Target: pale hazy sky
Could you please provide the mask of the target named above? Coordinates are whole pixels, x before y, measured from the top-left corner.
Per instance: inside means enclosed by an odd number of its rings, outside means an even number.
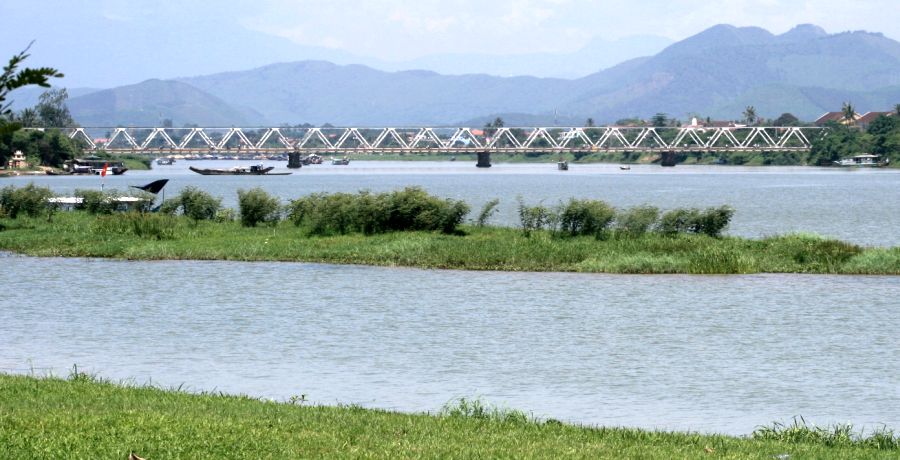
[[[32,0],[0,2],[0,57],[11,55],[36,38],[31,64],[50,64],[64,69],[74,85],[104,85],[154,76],[167,77],[247,68],[280,60],[326,58],[307,47],[330,48],[339,62],[339,52],[386,61],[403,61],[427,55],[450,53],[515,54],[538,52],[565,52],[581,48],[592,39],[612,40],[637,35],[654,35],[680,40],[719,23],[762,27],[779,34],[800,23],[815,23],[832,33],[850,30],[881,32],[894,39],[900,38],[900,0],[616,0],[600,1],[578,0],[376,0],[372,1],[320,0],[191,1],[105,0],[52,1]],[[151,62],[157,74],[147,76]],[[354,58],[344,56],[344,63]]]

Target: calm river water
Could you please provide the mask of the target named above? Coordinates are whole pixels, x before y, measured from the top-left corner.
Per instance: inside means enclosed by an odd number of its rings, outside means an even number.
[[[282,399],[305,393],[314,403],[349,403],[406,411],[434,411],[453,398],[479,396],[491,403],[532,411],[535,415],[583,423],[748,434],[755,426],[800,415],[816,423],[851,422],[858,425],[900,427],[900,314],[900,279],[891,277],[759,275],[755,276],[627,276],[440,271],[291,263],[145,262],[21,257],[1,254],[5,293],[0,302],[0,370],[23,373],[33,365],[38,373],[65,375],[72,365],[104,376],[199,390],[219,390]]]
[[[171,166],[157,166],[151,171],[129,171],[125,175],[106,177],[106,187],[124,189],[131,185],[141,185],[160,178],[169,178],[170,182],[165,191],[171,197],[186,185],[194,185],[223,198],[224,205],[235,206],[237,189],[259,186],[287,201],[314,192],[355,192],[361,189],[385,191],[418,184],[435,194],[467,201],[476,213],[484,203],[494,198],[502,200],[494,223],[509,225],[517,224],[516,199],[520,196],[529,204],[543,203],[553,205],[573,197],[602,199],[620,208],[648,203],[663,208],[729,205],[737,209],[729,232],[734,235],[755,237],[801,231],[812,232],[866,245],[883,246],[900,246],[900,170],[856,170],[835,168],[686,166],[665,168],[655,165],[636,165],[629,171],[622,171],[614,164],[573,164],[568,172],[557,171],[555,164],[495,164],[491,169],[478,169],[469,161],[415,162],[352,161],[349,166],[318,165],[305,167],[288,176],[257,177],[239,176],[201,176],[188,170],[191,165],[203,168],[225,168],[250,162],[224,161],[181,161]],[[94,176],[68,177],[15,177],[1,182],[23,185],[30,181],[49,186],[59,193],[70,193],[79,188],[99,188],[101,178]],[[265,162],[283,171],[287,162]]]
[[[434,411],[455,397],[475,397],[547,417],[582,423],[747,434],[757,426],[801,415],[814,422],[900,427],[900,277],[759,275],[755,276],[644,276],[442,271],[291,263],[155,262],[31,258],[0,254],[4,291],[0,298],[0,371],[66,374],[73,364],[106,377],[283,399],[303,393],[317,403],[349,403],[407,411]],[[730,233],[755,236],[806,230],[870,245],[900,245],[900,171],[849,171],[807,168],[635,167],[626,173],[614,165],[573,165],[569,172],[556,172],[554,164],[500,165],[478,171],[471,163],[354,162],[349,166],[308,167],[284,177],[208,177],[190,173],[186,166],[229,167],[235,162],[190,162],[106,179],[107,187],[123,188],[167,176],[170,196],[186,185],[197,185],[235,204],[235,190],[259,185],[285,199],[321,191],[389,190],[419,184],[436,194],[467,200],[475,209],[494,196],[504,201],[498,222],[515,223],[515,197],[552,204],[572,196],[602,198],[618,206],[650,203],[661,207],[731,205],[738,209]],[[62,193],[100,185],[97,177],[14,178],[0,184],[36,182]]]

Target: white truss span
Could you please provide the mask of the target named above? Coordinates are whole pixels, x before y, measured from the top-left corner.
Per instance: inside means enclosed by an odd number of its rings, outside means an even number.
[[[653,151],[685,152],[698,151],[806,151],[817,136],[825,135],[825,130],[814,127],[730,127],[708,128],[691,126],[682,128],[612,127],[568,127],[484,128],[357,128],[353,127],[331,128],[199,128],[164,128],[156,127],[134,128],[64,128],[70,138],[80,140],[87,150],[126,153],[205,153],[209,152],[264,153],[298,151],[306,153],[345,154],[360,153],[406,153],[429,152],[464,153],[484,151],[499,152],[536,152],[571,151],[580,152]]]

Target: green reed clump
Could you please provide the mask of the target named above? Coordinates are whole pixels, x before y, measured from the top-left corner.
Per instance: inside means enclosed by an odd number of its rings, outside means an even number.
[[[722,206],[717,208],[709,208],[704,210],[694,209],[674,209],[662,215],[658,225],[658,231],[663,234],[672,235],[679,233],[693,233],[704,234],[713,237],[718,237],[728,225],[734,213],[734,209],[727,206]]]
[[[133,235],[141,238],[157,240],[170,240],[175,238],[179,220],[175,217],[166,214],[129,212],[121,214],[98,216],[91,225],[91,231],[98,235]]]
[[[410,187],[402,190],[388,193],[374,194],[364,191],[355,194],[343,193],[328,194],[324,193],[314,194],[294,200],[288,205],[288,218],[297,226],[304,227],[310,235],[339,235],[353,233],[375,234],[396,231],[441,231],[445,233],[454,233],[469,211],[468,205],[461,201],[440,198],[430,195],[419,187]]]
[[[651,206],[638,206],[632,208],[620,211],[616,215],[616,228],[617,232],[630,236],[639,236],[644,234],[653,229],[658,223],[660,212],[658,208]]]
[[[487,222],[497,211],[497,207],[501,201],[495,198],[489,201],[484,205],[480,211],[478,216],[475,222],[478,227],[482,227],[486,226]]]
[[[837,424],[830,426],[818,426],[807,423],[803,417],[795,417],[791,423],[776,422],[772,425],[757,428],[752,434],[752,438],[757,440],[776,441],[795,444],[818,444],[830,447],[862,447],[886,450],[900,450],[900,437],[896,436],[893,431],[886,428],[874,431],[870,435],[855,431],[851,424]]]
[[[43,213],[50,211],[50,205],[47,200],[55,195],[48,187],[39,187],[32,183],[25,186],[17,188],[12,186],[8,186],[0,189],[0,215],[4,215],[15,220],[20,213],[31,217],[37,217]]]
[[[280,212],[281,208],[278,198],[271,195],[260,187],[258,187],[248,190],[238,189],[238,200],[241,224],[246,227],[254,227],[261,223],[274,224],[280,220]]]
[[[100,191],[85,189],[76,189],[74,195],[82,199],[81,203],[75,206],[76,209],[84,210],[91,214],[109,214],[124,210],[127,205],[118,201],[123,195],[117,190]],[[142,192],[137,195],[140,200],[136,205],[132,205],[132,210],[143,212],[148,212],[152,206],[153,196],[145,192]]]
[[[490,421],[504,423],[520,424],[537,423],[534,419],[530,417],[523,411],[499,407],[484,403],[479,399],[458,398],[460,399],[449,402],[441,409],[440,414],[445,417],[471,419]]]
[[[567,203],[555,211],[560,233],[567,236],[593,236],[599,238],[603,237],[616,216],[616,212],[614,208],[605,202],[597,200],[581,200],[572,198]]]
[[[179,212],[188,217],[196,221],[203,220],[214,220],[221,209],[221,198],[217,198],[206,192],[201,190],[197,187],[191,186],[187,186],[180,192],[178,196],[166,200],[160,207],[160,212],[168,214],[175,214]]]

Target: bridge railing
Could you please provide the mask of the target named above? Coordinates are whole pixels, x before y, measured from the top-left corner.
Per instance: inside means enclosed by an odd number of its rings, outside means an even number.
[[[676,128],[606,126],[602,127],[510,127],[488,128],[452,127],[339,127],[335,128],[297,127],[220,128],[216,127],[169,128],[163,127],[101,127],[61,128],[69,137],[78,141],[89,151],[167,153],[228,152],[281,152],[292,151],[324,153],[383,152],[396,153],[430,151],[453,153],[484,151],[504,152],[571,151],[807,151],[815,139],[828,133],[825,129],[817,127],[708,127],[691,126]]]

